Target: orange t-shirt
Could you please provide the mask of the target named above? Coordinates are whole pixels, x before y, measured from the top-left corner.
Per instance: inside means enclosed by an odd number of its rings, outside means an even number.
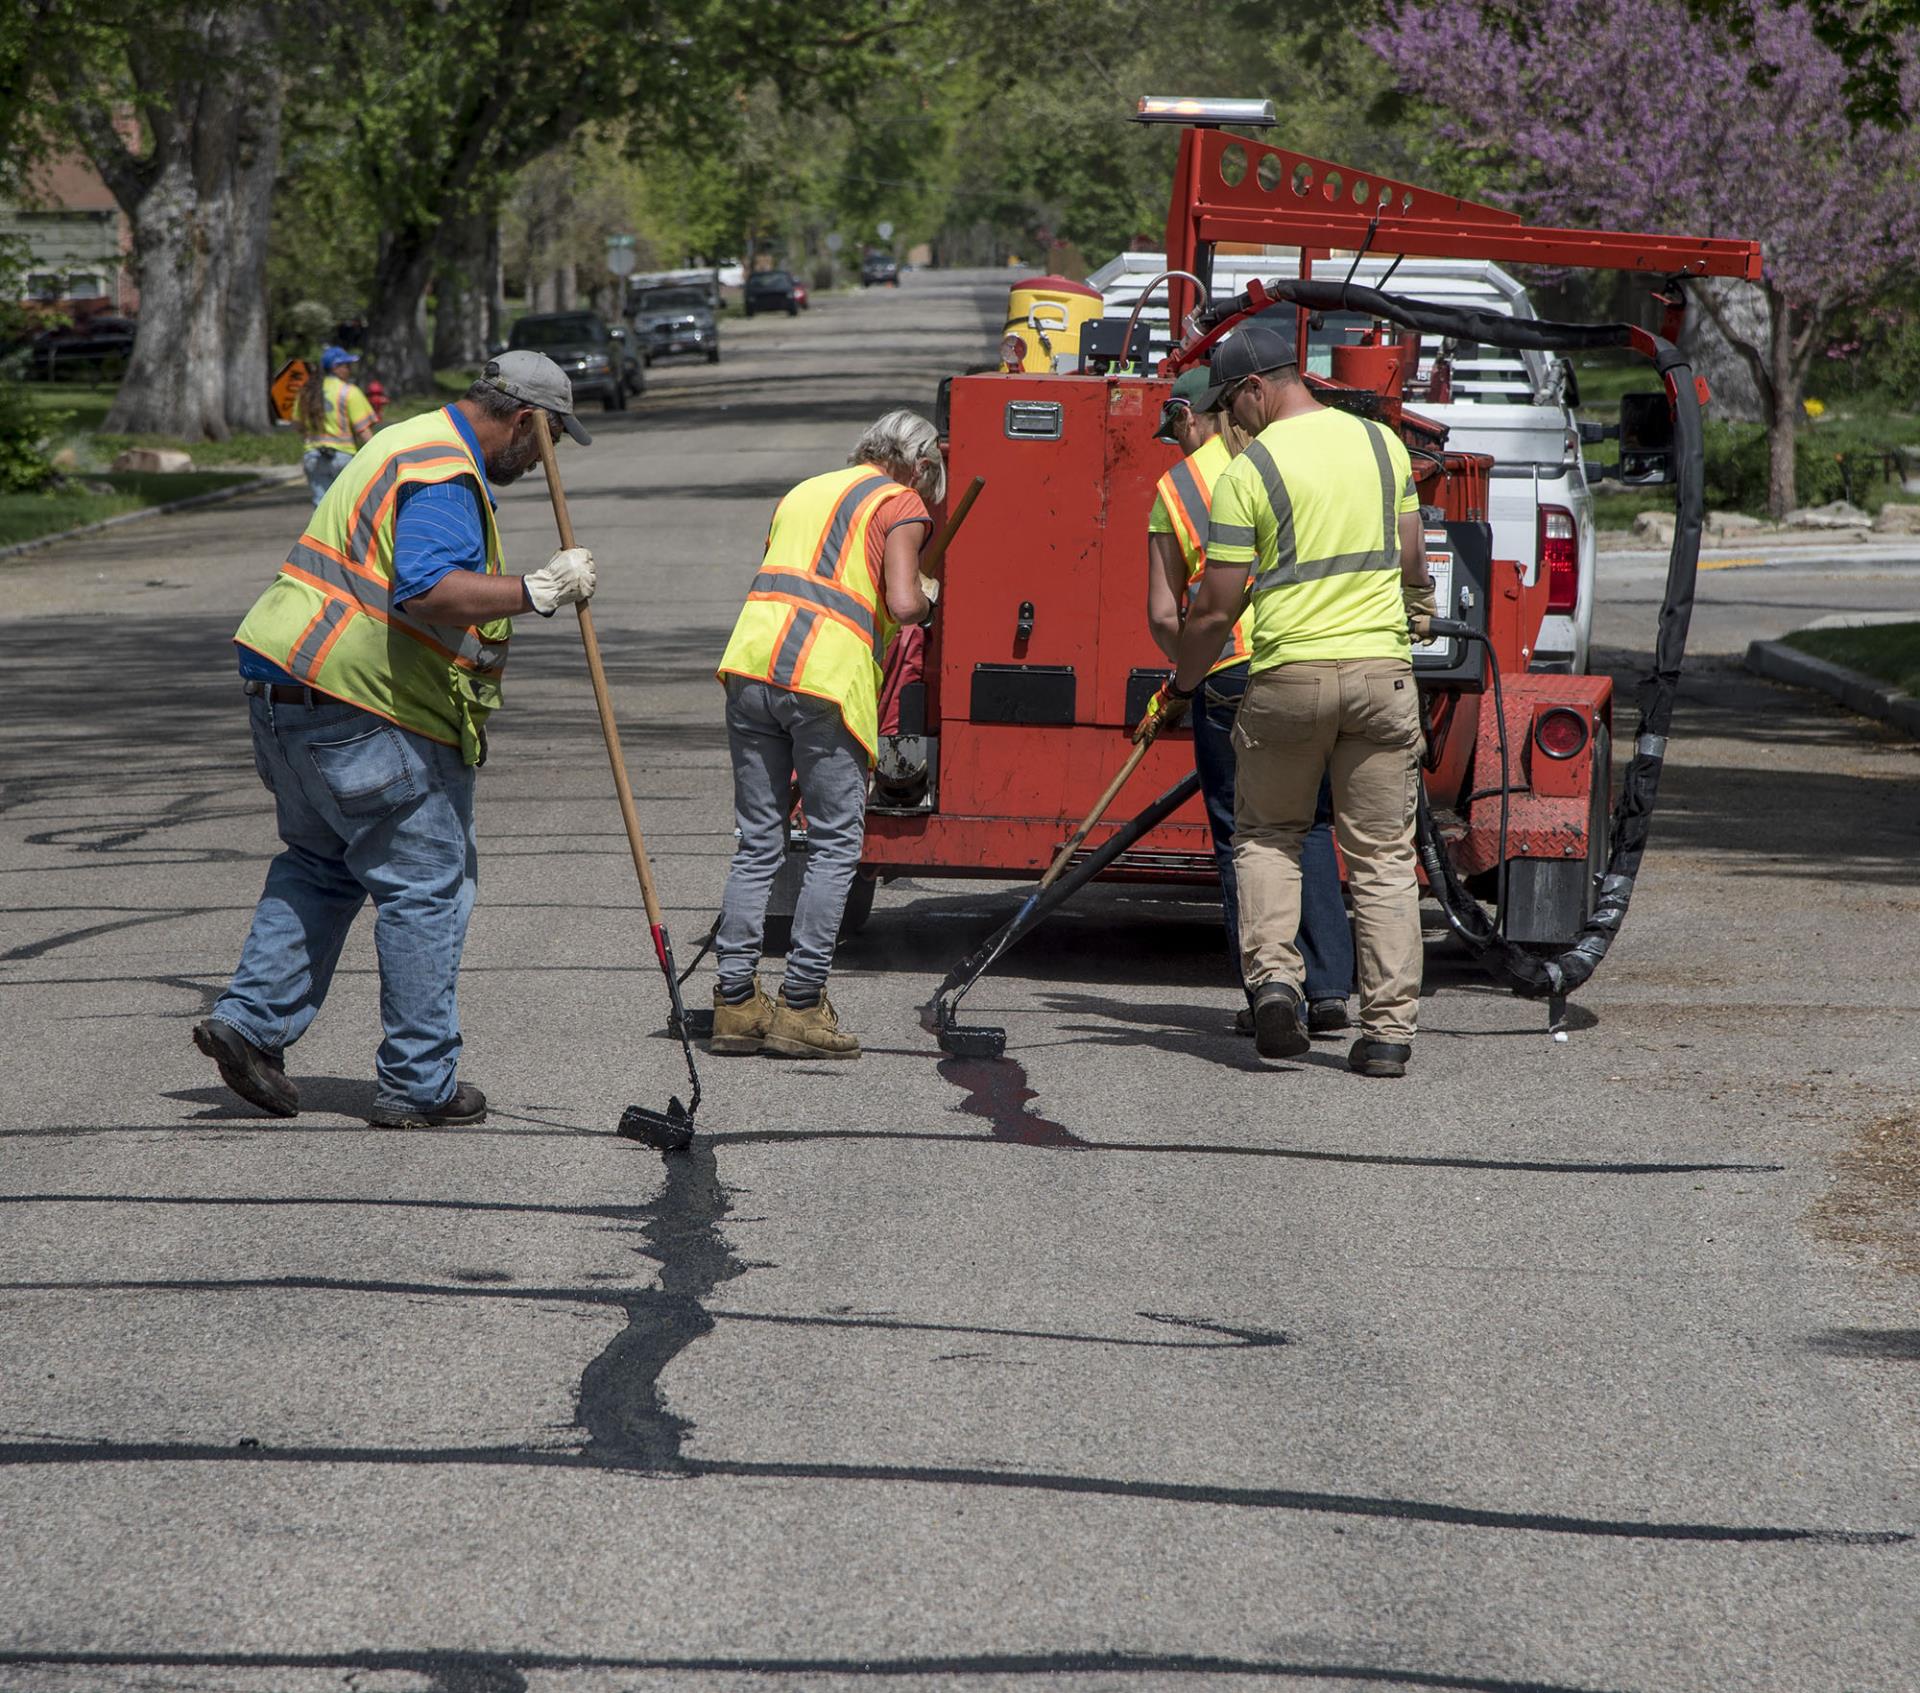
[[[868,526],[865,547],[867,568],[884,607],[883,563],[886,540],[891,532],[903,524],[915,523],[933,526],[928,507],[916,491],[902,487],[897,495],[889,497],[887,504]]]

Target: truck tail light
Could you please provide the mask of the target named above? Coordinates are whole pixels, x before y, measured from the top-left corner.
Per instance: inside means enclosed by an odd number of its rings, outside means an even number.
[[[1589,738],[1588,722],[1583,714],[1569,707],[1556,707],[1543,712],[1536,721],[1534,729],[1535,742],[1541,752],[1550,758],[1563,761],[1576,757],[1587,745]]]
[[[1546,574],[1548,586],[1546,609],[1549,613],[1571,613],[1576,609],[1578,597],[1579,549],[1577,526],[1572,513],[1564,508],[1541,506],[1538,513],[1538,566]]]

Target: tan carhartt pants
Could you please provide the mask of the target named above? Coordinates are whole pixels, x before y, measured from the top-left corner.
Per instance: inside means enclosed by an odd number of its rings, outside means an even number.
[[[1322,774],[1330,773],[1336,837],[1345,859],[1355,927],[1361,1030],[1376,1039],[1406,1043],[1414,1037],[1423,961],[1413,836],[1421,731],[1413,670],[1404,660],[1370,659],[1294,662],[1259,672],[1250,681],[1233,730],[1237,753],[1235,854],[1245,981],[1250,992],[1273,980],[1301,989],[1304,969],[1294,940],[1300,923],[1302,843],[1313,821]]]

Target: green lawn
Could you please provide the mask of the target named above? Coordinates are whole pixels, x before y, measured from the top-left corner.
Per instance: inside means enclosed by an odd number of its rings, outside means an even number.
[[[22,383],[21,391],[46,417],[55,434],[55,445],[70,445],[80,452],[83,474],[94,464],[103,468],[129,447],[174,449],[188,453],[197,470],[222,467],[267,467],[298,464],[305,448],[298,430],[279,427],[266,434],[239,434],[224,442],[193,441],[156,435],[107,434],[98,432],[115,397],[113,387],[70,383]],[[466,372],[438,372],[436,394],[397,399],[387,407],[385,423],[397,423],[462,395],[472,379]]]
[[[1863,673],[1915,695],[1920,695],[1920,621],[1859,627],[1799,631],[1785,637],[1788,644],[1808,654]]]
[[[0,546],[10,545],[126,513],[238,485],[252,479],[245,472],[194,472],[168,476],[133,473],[118,473],[87,477],[86,482],[111,486],[111,493],[97,493],[75,486],[39,493],[0,494]]]

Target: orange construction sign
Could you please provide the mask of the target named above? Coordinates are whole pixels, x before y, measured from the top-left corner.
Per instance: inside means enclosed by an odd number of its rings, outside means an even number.
[[[275,375],[270,384],[269,393],[276,415],[284,421],[292,422],[295,418],[295,407],[300,393],[313,374],[313,368],[307,361],[295,358],[289,361]]]

